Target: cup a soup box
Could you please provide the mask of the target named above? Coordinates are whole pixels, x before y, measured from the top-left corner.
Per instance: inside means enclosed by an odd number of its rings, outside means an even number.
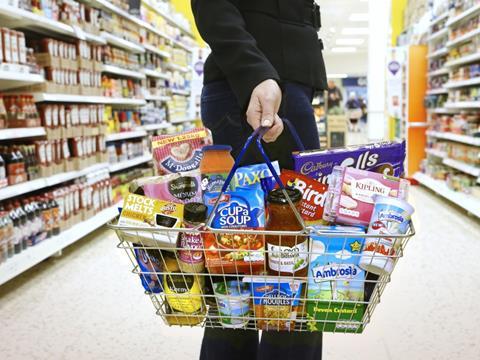
[[[308,276],[307,309],[308,329],[312,331],[362,333],[363,329],[362,319],[364,314],[364,293],[365,271],[358,266],[364,239],[360,237],[344,237],[343,233],[364,235],[365,231],[363,227],[330,226],[315,226],[316,234],[311,236],[310,249],[311,255]],[[338,233],[338,236],[329,237],[333,235]]]

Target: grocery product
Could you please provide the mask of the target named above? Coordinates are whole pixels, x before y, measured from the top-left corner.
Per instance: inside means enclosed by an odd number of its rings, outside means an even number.
[[[317,181],[309,177],[290,170],[282,170],[280,178],[286,187],[292,187],[299,190],[303,195],[300,204],[300,213],[307,226],[310,225],[318,224],[323,222],[323,209],[325,201],[325,194],[328,188],[328,186]]]
[[[179,234],[177,255],[180,268],[183,272],[190,273],[200,273],[204,271],[205,267],[205,261],[203,251],[203,245],[202,234],[199,232],[188,232],[186,231]],[[189,229],[197,228],[197,230],[201,230],[200,225],[205,223],[207,215],[207,207],[201,203],[189,203],[184,206],[183,227]]]
[[[269,178],[273,176],[269,168],[265,163],[260,163],[262,164],[257,164],[240,167],[236,170],[230,186],[233,190],[237,187],[261,186],[261,180],[265,178]],[[274,169],[279,176],[280,174],[280,170],[278,161],[273,161],[271,164]]]
[[[196,276],[179,273],[169,273],[164,276],[163,286],[167,301],[172,310],[185,314],[197,314],[202,310],[201,285],[199,280]]]
[[[330,181],[330,185],[327,193],[323,217],[326,221],[349,225],[361,225],[368,226],[374,206],[374,195],[381,195],[395,197],[402,199],[407,199],[409,183],[407,180],[384,175],[384,174],[344,167],[336,166],[333,171]]]
[[[314,226],[314,232],[311,236],[310,257],[310,263],[308,273],[307,310],[307,328],[311,331],[330,331],[361,332],[363,328],[362,320],[364,312],[364,294],[365,272],[359,266],[359,259],[364,239],[361,237],[366,229],[358,227],[332,226]],[[358,234],[358,237],[346,237],[345,234],[350,235]]]
[[[234,164],[234,160],[230,153],[232,149],[231,146],[225,145],[210,145],[202,148],[203,157],[200,163],[200,169],[202,176],[202,192],[220,192],[230,171]]]
[[[183,219],[184,205],[167,201],[163,201],[150,198],[143,196],[133,194],[129,194],[125,200],[123,206],[118,223],[119,226],[132,227],[147,227],[169,229],[180,227]],[[132,231],[130,235],[142,238],[142,244],[161,242],[169,246],[175,246],[178,236],[178,232],[167,232],[157,231],[153,233],[138,231]]]
[[[223,327],[228,328],[242,328],[248,325],[250,313],[250,292],[248,284],[238,281],[221,281],[213,284],[216,302],[218,309],[219,320]]]
[[[413,207],[405,201],[400,199],[378,195],[376,194],[374,208],[368,230],[368,234],[380,235],[383,237],[375,238],[366,238],[365,243],[360,260],[360,267],[372,273],[379,275],[383,275],[390,274],[393,270],[395,259],[400,241],[395,238],[384,237],[390,235],[405,235],[410,225],[412,215],[414,211]]]
[[[139,268],[141,272],[140,277],[142,284],[145,290],[154,293],[160,293],[163,291],[162,282],[163,278],[161,274],[164,268],[162,260],[162,255],[159,250],[153,249],[135,248],[135,254]]]
[[[308,263],[308,236],[302,235],[265,235],[265,244],[267,252],[266,257],[267,269],[268,273],[273,275],[296,276],[306,276]],[[267,197],[268,215],[267,223],[265,229],[271,231],[299,231],[303,230],[303,226],[296,217],[282,190],[276,189],[270,192]],[[302,197],[302,193],[296,189],[285,189],[287,193],[297,210],[300,212],[300,204]]]
[[[159,174],[164,174],[182,172],[198,169],[202,158],[202,153],[201,149],[206,145],[211,144],[210,134],[206,128],[200,128],[174,135],[161,135],[152,137],[152,148],[156,169]]]
[[[204,237],[206,265],[210,273],[255,273],[261,271],[264,265],[264,241],[263,236],[246,232],[242,235],[229,233],[209,234]],[[251,229],[262,230],[265,225],[265,208],[262,189],[252,188],[238,188],[234,191],[227,192],[221,196],[218,208],[212,220],[211,227],[215,229],[229,229],[244,230]],[[203,196],[210,215],[219,196],[219,193],[208,193]]]
[[[289,331],[294,329],[298,309],[299,301],[303,283],[297,280],[274,277],[245,277],[243,281],[250,284],[254,310],[253,311],[255,315],[258,329],[265,330],[275,330],[279,331],[284,330]]]
[[[404,171],[405,149],[405,142],[382,142],[368,145],[351,146],[343,148],[328,150],[317,150],[301,152],[296,152],[293,154],[294,160],[294,170],[302,174],[317,180],[322,183],[329,184],[329,178],[335,166],[351,167],[361,170],[373,171],[387,175],[399,177],[403,175]]]
[[[140,189],[148,197],[161,200],[166,200],[179,203],[200,202],[202,201],[202,196],[200,174],[199,170],[192,170],[194,171],[159,176],[137,179],[133,181],[130,187],[132,192],[136,192]]]

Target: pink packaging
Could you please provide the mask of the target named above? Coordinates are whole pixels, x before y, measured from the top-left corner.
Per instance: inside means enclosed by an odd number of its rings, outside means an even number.
[[[330,222],[348,225],[357,225],[368,226],[370,221],[374,206],[374,199],[375,195],[379,195],[407,200],[409,182],[406,180],[368,171],[336,166],[333,170],[331,179],[325,202],[323,219]]]

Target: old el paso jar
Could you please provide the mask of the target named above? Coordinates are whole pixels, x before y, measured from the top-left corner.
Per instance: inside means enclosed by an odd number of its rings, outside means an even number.
[[[306,276],[308,268],[308,236],[282,235],[266,235],[265,238],[267,249],[267,263],[269,274],[287,276]],[[281,189],[275,189],[270,192],[267,197],[268,215],[266,230],[279,231],[299,231],[303,229],[302,225],[298,220],[294,213]],[[302,193],[296,189],[286,189],[287,193],[297,210],[299,210]]]

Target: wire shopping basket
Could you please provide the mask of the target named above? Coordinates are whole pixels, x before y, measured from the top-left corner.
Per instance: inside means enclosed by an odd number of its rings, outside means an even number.
[[[249,138],[226,180],[206,223],[193,228],[167,229],[118,226],[110,222],[109,227],[117,233],[119,240],[118,248],[123,249],[131,261],[133,273],[139,276],[147,294],[151,299],[158,315],[169,325],[274,331],[361,333],[369,322],[386,286],[391,281],[391,275],[409,240],[415,233],[412,223],[405,235],[370,235],[358,231],[306,226],[261,145],[261,139],[267,129],[259,128]],[[302,226],[301,231],[280,231],[217,229],[212,227],[212,222],[217,213],[221,198],[226,191],[246,150],[255,138],[260,152],[289,204],[294,215]],[[288,274],[273,271],[266,265],[273,259],[283,261],[277,250],[268,249],[264,244],[273,239],[280,245],[288,243],[302,244],[309,243],[307,247],[293,247],[294,251],[287,254],[288,260],[304,270]],[[203,245],[187,250],[192,258],[202,258],[204,266],[183,268],[178,252],[186,250],[177,246],[178,237],[185,235],[201,237]],[[380,245],[383,240],[389,240],[393,245],[392,251],[386,256]],[[369,272],[373,263],[383,265],[383,271]],[[362,251],[367,243],[375,250],[367,256]],[[295,140],[299,143],[299,139],[292,130]]]

